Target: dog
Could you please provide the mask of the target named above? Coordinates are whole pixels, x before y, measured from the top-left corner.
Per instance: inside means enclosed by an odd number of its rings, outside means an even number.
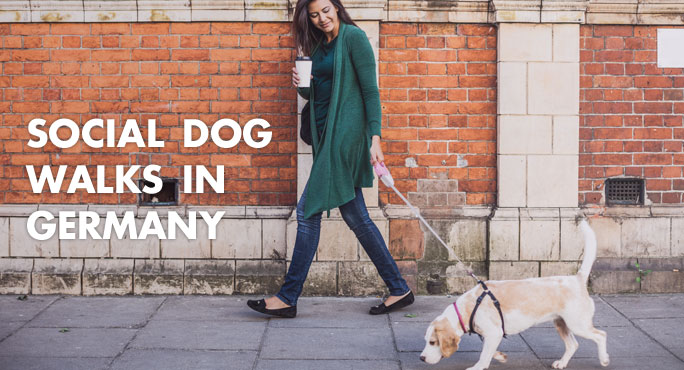
[[[425,336],[426,344],[420,356],[421,360],[429,364],[436,364],[443,358],[449,357],[458,349],[459,341],[466,331],[473,329],[483,337],[483,348],[478,362],[467,370],[480,370],[489,368],[492,358],[502,362],[506,362],[506,355],[496,351],[504,335],[503,326],[507,334],[519,333],[534,325],[552,320],[565,345],[565,352],[561,358],[553,363],[552,369],[564,369],[579,346],[574,334],[592,340],[597,344],[600,364],[607,367],[610,359],[606,349],[606,332],[595,329],[592,322],[595,308],[594,303],[587,290],[588,277],[596,257],[597,244],[595,234],[586,221],[582,220],[579,225],[584,238],[585,248],[583,260],[577,275],[536,278],[520,280],[488,281],[486,285],[500,303],[504,322],[502,326],[499,312],[495,307],[490,296],[484,296],[473,320],[473,328],[469,327],[471,313],[476,305],[476,301],[484,290],[479,284],[462,295],[455,302],[458,312],[452,303],[428,327]]]

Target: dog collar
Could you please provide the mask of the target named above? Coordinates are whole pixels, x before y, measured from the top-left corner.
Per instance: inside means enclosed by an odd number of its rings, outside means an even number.
[[[453,304],[459,320],[459,323],[465,335],[465,333],[467,333],[465,326],[463,322],[462,317],[457,306],[456,302],[453,303]]]

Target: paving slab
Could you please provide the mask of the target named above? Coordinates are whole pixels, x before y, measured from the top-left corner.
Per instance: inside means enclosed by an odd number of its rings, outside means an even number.
[[[672,370],[679,370],[684,369],[684,363],[672,356],[656,357],[643,357],[611,357],[610,365],[606,367],[601,366],[598,359],[580,358],[573,357],[569,362],[567,369],[572,370],[597,370],[601,369],[632,370],[651,370],[655,369]],[[549,369],[554,360],[549,359],[547,360],[542,360],[547,367]]]
[[[269,328],[262,348],[260,358],[265,359],[313,359],[317,360],[334,359],[365,360],[388,359],[396,359],[396,353],[392,339],[392,334],[388,326],[384,328]]]
[[[279,370],[286,369],[309,370],[396,370],[400,370],[400,366],[398,361],[367,360],[363,361],[357,360],[259,360],[256,370]]]
[[[406,322],[392,322],[398,350],[403,352],[416,351],[422,351],[425,345],[424,337],[429,323],[421,322],[412,323]],[[511,335],[506,339],[502,340],[498,350],[506,352],[531,352],[531,350],[519,335]],[[459,352],[464,351],[481,351],[482,347],[482,342],[476,334],[463,336],[459,344]]]
[[[650,336],[664,346],[676,356],[684,360],[684,334],[684,320],[680,318],[676,318],[674,319],[641,319],[635,320],[635,324],[642,330],[646,332]]]
[[[146,349],[161,348],[169,349],[204,350],[257,350],[261,341],[261,337],[266,327],[266,321],[260,322],[197,321],[184,321],[156,320],[148,323],[138,334],[129,347]]]
[[[212,370],[223,370],[227,369],[236,370],[250,370],[253,368],[257,355],[256,351],[191,351],[162,349],[148,350],[132,349],[127,351],[114,361],[110,370],[164,369],[165,370],[189,370],[193,369]]]
[[[220,296],[172,296],[167,299],[151,320],[201,321],[222,320],[229,321],[252,321],[263,322],[266,317],[255,312],[247,307],[246,302],[249,297]]]
[[[603,296],[603,299],[627,317],[631,319],[646,318],[684,318],[684,294],[674,294],[670,295],[630,295],[608,296]]]
[[[5,322],[11,321],[22,322],[28,321],[35,317],[36,315],[55,301],[61,297],[57,296],[28,295],[26,300],[18,300],[19,295],[0,295],[0,325]]]
[[[8,321],[6,322],[0,322],[0,341],[6,338],[14,332],[25,324],[24,322]]]
[[[161,297],[65,297],[51,305],[27,325],[31,327],[45,327],[74,328],[78,327],[87,328],[138,328],[145,324],[165,298]]]
[[[46,357],[18,357],[13,356],[9,357],[0,357],[0,362],[3,370],[92,370],[106,370],[112,358],[80,358]]]
[[[607,332],[607,351],[610,356],[619,357],[662,356],[667,356],[670,354],[657,343],[653,341],[636,328],[632,327],[599,327],[598,329],[603,330]],[[555,329],[549,328],[531,328],[521,334],[526,342],[528,343],[537,356],[543,359],[559,359],[565,351],[563,343]],[[580,346],[572,358],[598,358],[598,350],[595,342],[576,336]]]
[[[342,298],[302,298],[298,300],[297,310],[298,310],[296,319],[281,320],[270,320],[269,327],[286,328],[377,328],[383,327],[385,328],[389,325],[385,316],[381,317],[369,315],[368,312],[371,306],[379,304],[382,299],[374,298],[362,298],[352,301]]]
[[[468,368],[474,365],[479,359],[480,352],[460,352],[460,350],[447,359],[442,359],[438,364],[430,365],[422,362],[419,357],[421,352],[404,352],[399,354],[401,365],[403,370],[459,370]],[[493,359],[488,370],[548,370],[532,353],[517,352],[519,353],[507,353],[508,359],[505,364],[500,363]]]
[[[115,357],[133,337],[136,331],[132,329],[107,329],[75,328],[63,333],[56,328],[23,328],[0,343],[0,356],[33,357]]]

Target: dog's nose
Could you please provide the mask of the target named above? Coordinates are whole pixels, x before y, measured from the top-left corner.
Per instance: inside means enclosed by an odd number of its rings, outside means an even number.
[[[420,356],[420,360],[424,362],[425,362],[425,356]]]

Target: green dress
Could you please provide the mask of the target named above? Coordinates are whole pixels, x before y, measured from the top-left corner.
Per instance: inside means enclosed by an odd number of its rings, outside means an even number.
[[[299,94],[306,99],[310,99],[310,118],[313,140],[313,163],[307,187],[306,202],[304,206],[306,219],[319,212],[328,211],[355,199],[355,187],[372,187],[374,176],[370,160],[370,151],[371,137],[381,133],[381,108],[377,83],[375,59],[372,48],[365,33],[360,28],[341,22],[334,53],[332,88],[324,131],[320,137],[316,129],[316,99],[315,87],[298,89]],[[312,60],[321,51],[319,46],[313,51]]]
[[[314,77],[312,81],[315,93],[315,118],[316,126],[319,137],[321,136],[324,129],[329,107],[332,90],[334,63],[335,47],[338,39],[337,37],[329,43],[324,42],[319,45],[320,52],[314,54],[312,61],[312,74]]]

